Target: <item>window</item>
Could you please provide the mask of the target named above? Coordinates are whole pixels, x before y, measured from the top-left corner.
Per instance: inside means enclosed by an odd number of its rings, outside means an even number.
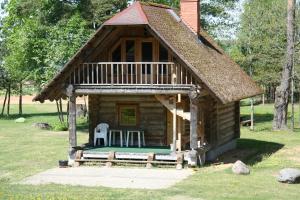
[[[137,124],[137,106],[135,105],[120,105],[119,110],[119,124],[122,126],[136,126]]]

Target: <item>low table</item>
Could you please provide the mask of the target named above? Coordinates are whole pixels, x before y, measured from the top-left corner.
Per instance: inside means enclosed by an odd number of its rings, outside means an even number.
[[[143,146],[145,146],[145,142],[144,131],[142,130],[128,130],[127,132],[127,136],[126,145],[128,148],[130,136],[131,136],[131,146],[133,146],[133,138],[134,134],[137,134],[138,136],[138,147],[141,148],[141,135],[142,137]]]
[[[111,139],[113,136],[113,144],[115,144],[115,137],[116,133],[119,133],[120,135],[120,147],[123,147],[123,131],[121,130],[111,129],[109,132],[109,146],[111,146]]]

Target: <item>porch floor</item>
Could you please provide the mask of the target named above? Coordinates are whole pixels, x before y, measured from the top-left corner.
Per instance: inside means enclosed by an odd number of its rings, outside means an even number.
[[[153,160],[150,162],[156,163],[157,161],[162,162],[165,164],[176,164],[177,157],[177,153],[173,153],[168,146],[157,146],[159,147],[149,146],[140,148],[136,147],[127,147],[114,146],[110,147],[85,147],[82,153],[81,159],[76,161],[83,162],[95,161],[102,162],[107,162],[111,161],[116,162],[125,162],[144,163],[148,163],[149,155],[153,154]],[[111,160],[110,156],[111,152],[114,152],[113,160]]]
[[[89,147],[84,149],[84,153],[95,153],[104,152],[108,152],[115,151],[113,152],[131,153],[146,153],[163,154],[171,154],[172,152],[170,149],[170,147],[166,146],[153,147],[153,146],[139,148],[137,147],[121,147],[114,146],[110,147]]]

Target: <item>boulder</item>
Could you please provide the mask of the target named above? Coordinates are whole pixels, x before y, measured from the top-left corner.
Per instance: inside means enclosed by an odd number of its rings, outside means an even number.
[[[27,120],[26,119],[22,117],[17,119],[14,121],[17,123],[23,123]]]
[[[33,126],[40,129],[48,130],[52,128],[51,125],[50,125],[47,123],[34,123]]]
[[[279,174],[277,178],[278,181],[280,182],[292,184],[296,183],[300,183],[300,170],[298,169],[290,168],[287,168],[280,170]]]
[[[243,161],[237,160],[239,161],[236,161],[232,167],[232,172],[235,174],[246,175],[250,174],[250,170],[247,165],[242,162]]]

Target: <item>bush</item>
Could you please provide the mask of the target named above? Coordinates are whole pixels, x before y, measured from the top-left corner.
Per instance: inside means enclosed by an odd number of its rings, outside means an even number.
[[[67,131],[68,129],[68,127],[66,123],[56,123],[51,126],[54,128],[51,128],[55,131]]]

